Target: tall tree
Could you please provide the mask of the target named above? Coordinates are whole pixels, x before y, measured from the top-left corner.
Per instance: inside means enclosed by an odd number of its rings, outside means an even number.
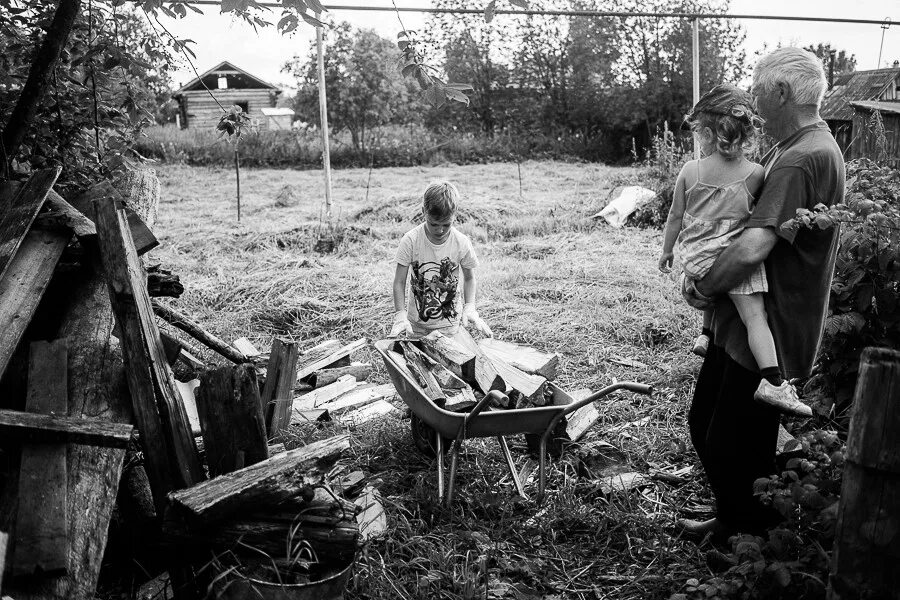
[[[68,34],[57,39],[62,51],[49,72],[46,92],[35,97],[34,117],[22,119],[13,112],[29,92],[23,84],[31,71],[36,49],[44,44],[46,26],[58,15],[57,3],[50,0],[21,1],[3,0],[0,5],[0,115],[5,115],[4,129],[21,128],[22,142],[9,159],[25,170],[55,163],[63,165],[62,184],[73,183],[83,184],[95,179],[118,158],[128,155],[130,142],[143,126],[153,121],[158,100],[167,94],[169,83],[165,64],[169,61],[168,48],[154,34],[140,13],[116,0],[95,0],[80,5]]]
[[[826,74],[833,74],[834,77],[841,75],[855,72],[856,68],[856,59],[854,54],[848,55],[846,50],[838,50],[832,47],[830,43],[820,43],[804,47],[804,49],[813,53],[822,61]]]
[[[351,30],[349,23],[344,22],[325,29],[325,82],[328,104],[329,126],[336,131],[349,130],[355,150],[366,151],[367,135],[373,127],[390,122],[402,122],[408,113],[410,98],[409,91],[397,68],[398,50],[392,41],[382,37],[372,29]],[[314,120],[318,121],[318,77],[316,63],[316,46],[313,42],[306,58],[295,57],[284,65],[283,70],[293,75],[297,81],[298,91],[293,102],[295,111],[304,115],[316,115]]]

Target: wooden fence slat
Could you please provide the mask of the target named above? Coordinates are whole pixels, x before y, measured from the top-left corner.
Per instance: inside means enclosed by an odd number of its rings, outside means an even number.
[[[121,344],[132,402],[144,450],[145,463],[159,509],[164,508],[166,492],[189,486],[204,479],[204,473],[197,454],[184,406],[175,387],[173,374],[168,364],[148,296],[141,267],[124,214],[113,197],[107,196],[94,203],[100,253],[107,280],[113,309],[119,325]]]
[[[4,373],[47,288],[56,266],[71,237],[71,233],[65,231],[32,229],[24,238],[16,254],[12,259],[4,275],[0,279],[0,377]]]
[[[199,386],[195,392],[197,408],[201,426],[207,463],[211,477],[228,473],[268,458],[268,445],[255,368],[251,365],[225,367],[205,372],[201,377]]]
[[[5,435],[14,436],[30,442],[59,443],[66,443],[107,447],[126,448],[134,428],[128,424],[116,423],[99,419],[87,419],[71,417],[64,414],[41,414],[3,409],[0,409],[0,430]]]
[[[67,469],[65,444],[29,443],[22,446],[18,493],[18,508],[15,533],[16,543],[13,564],[13,575],[29,575],[36,572],[49,573],[68,570],[68,556]],[[67,410],[67,356],[65,339],[51,342],[33,342],[30,347],[26,411],[45,414],[65,414]]]
[[[862,354],[853,404],[849,435],[847,443],[828,595],[830,600],[900,597],[900,511],[900,351],[883,348],[866,348]]]
[[[142,218],[131,208],[125,205],[125,200],[110,182],[104,181],[92,187],[70,201],[71,205],[96,224],[95,202],[105,202],[112,200],[124,209],[127,216],[127,226],[130,232],[134,246],[139,256],[158,246],[159,242]]]
[[[0,232],[0,278],[4,274],[36,217],[61,171],[60,166],[35,172],[25,184],[18,188],[15,194],[11,195],[7,192],[0,196]]]
[[[266,374],[266,382],[260,399],[265,415],[265,421],[269,438],[274,438],[290,424],[293,395],[293,388],[297,379],[298,346],[294,343],[287,343],[275,338],[271,347]]]

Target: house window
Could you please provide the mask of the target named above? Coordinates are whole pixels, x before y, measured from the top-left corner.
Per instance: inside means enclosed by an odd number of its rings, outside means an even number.
[[[223,75],[219,75],[218,78],[218,89],[227,89],[228,87],[227,80],[227,76]]]
[[[248,101],[236,101],[238,102],[234,102],[234,104],[240,107],[244,113],[249,113],[249,105]]]

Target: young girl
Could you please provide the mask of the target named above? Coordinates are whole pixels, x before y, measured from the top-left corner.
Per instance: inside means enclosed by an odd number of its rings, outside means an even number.
[[[763,167],[744,158],[744,150],[754,139],[760,119],[753,113],[751,95],[733,86],[724,84],[715,87],[701,98],[685,119],[691,130],[697,135],[703,158],[687,162],[678,176],[666,225],[662,255],[659,260],[660,271],[669,272],[673,263],[673,248],[677,245],[685,277],[700,280],[707,273],[719,255],[742,230],[762,186],[765,174]],[[811,409],[800,401],[793,386],[781,377],[773,337],[768,325],[763,295],[768,289],[764,265],[760,264],[756,271],[730,292],[729,296],[747,329],[749,346],[763,376],[754,399],[774,406],[785,412],[811,417]],[[703,329],[692,350],[703,357],[710,342],[712,311],[707,309],[704,313]]]

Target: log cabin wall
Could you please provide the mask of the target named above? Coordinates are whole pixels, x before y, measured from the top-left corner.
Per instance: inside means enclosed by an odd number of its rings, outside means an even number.
[[[206,90],[182,92],[180,100],[183,115],[182,122],[182,128],[215,128],[224,112],[219,104],[227,110],[234,104],[240,105],[247,112],[254,124],[258,124],[262,128],[266,128],[266,119],[260,110],[265,107],[275,107],[276,97],[272,90],[264,89],[212,89],[215,101]]]
[[[871,116],[871,111],[857,109],[854,115],[853,122],[854,139],[850,149],[850,159],[869,158],[874,160],[878,159],[879,150],[876,136],[870,130],[868,123]],[[887,164],[896,168],[900,168],[900,114],[880,111],[884,125],[886,144],[885,149]]]

